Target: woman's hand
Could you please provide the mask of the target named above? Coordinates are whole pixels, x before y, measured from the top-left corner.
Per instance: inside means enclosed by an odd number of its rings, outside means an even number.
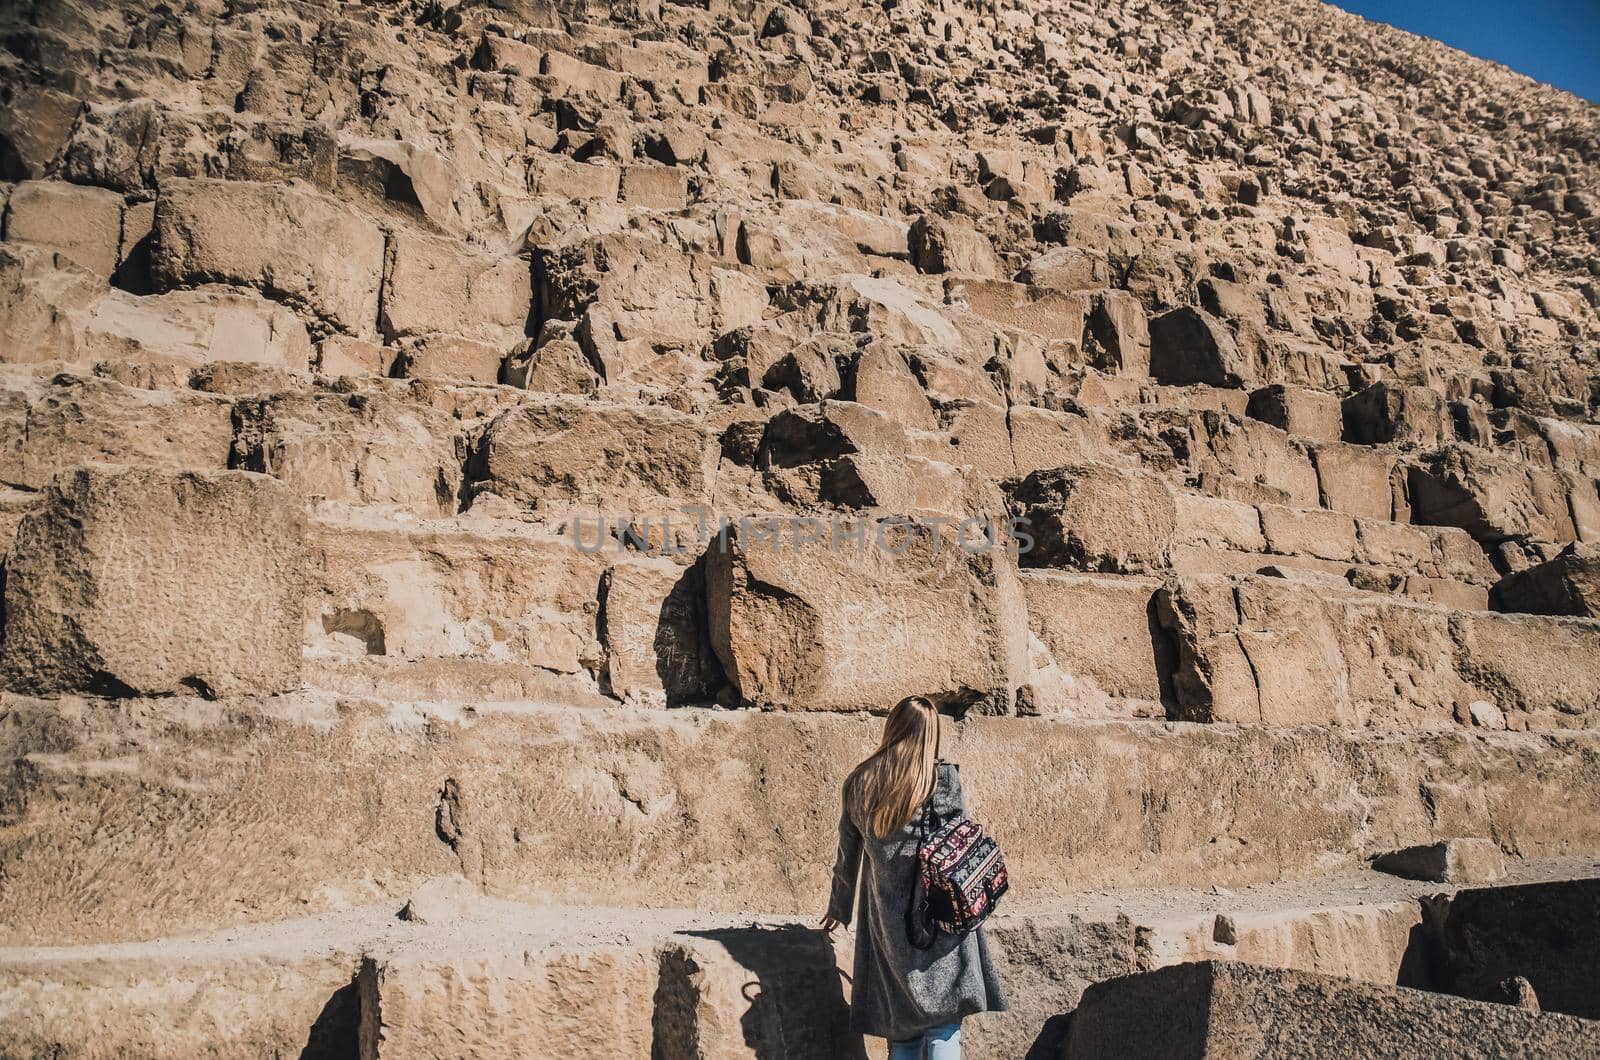
[[[831,936],[834,931],[842,926],[840,922],[830,915],[824,915],[820,922],[819,926],[823,931]]]

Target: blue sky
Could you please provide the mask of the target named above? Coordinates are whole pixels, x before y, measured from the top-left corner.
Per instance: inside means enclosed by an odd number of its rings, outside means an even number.
[[[1600,0],[1369,0],[1331,0],[1340,8],[1417,34],[1432,37],[1475,56],[1495,60],[1517,71],[1600,103]]]

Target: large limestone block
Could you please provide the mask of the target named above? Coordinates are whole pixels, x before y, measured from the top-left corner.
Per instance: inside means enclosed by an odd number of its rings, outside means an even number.
[[[43,502],[23,518],[6,565],[5,638],[0,664],[10,687],[37,692],[79,691],[152,694],[199,691],[206,695],[283,691],[298,687],[305,531],[302,505],[285,486],[267,477],[243,472],[181,473],[91,465],[62,471],[45,488]]]
[[[593,303],[605,304],[618,340],[644,339],[653,343],[698,345],[723,332],[760,323],[767,304],[766,286],[751,275],[719,264],[709,256],[689,254],[661,243],[625,232],[572,243],[539,254],[538,261],[540,311],[545,318],[578,319]]]
[[[103,280],[108,280],[116,269],[121,248],[123,196],[101,188],[85,187],[57,181],[27,181],[17,186],[8,200],[5,213],[5,239],[47,246]]]
[[[1454,434],[1444,394],[1426,387],[1400,387],[1381,382],[1348,397],[1342,402],[1343,436],[1346,441],[1359,444],[1409,443],[1424,447],[1436,446],[1454,440]]]
[[[1531,1013],[1511,1006],[1468,1001],[1428,991],[1366,983],[1306,972],[1264,968],[1233,961],[1211,961],[1179,965],[1098,983],[1087,990],[1072,1020],[1063,1060],[1095,1060],[1108,1056],[1219,1057],[1259,1060],[1313,1056],[1334,1060],[1358,1060],[1383,1055],[1496,1056],[1589,1055],[1600,1050],[1600,1025],[1563,1015]]]
[[[604,514],[643,519],[669,516],[708,502],[719,456],[715,435],[701,419],[663,406],[629,406],[568,400],[555,400],[510,408],[492,420],[468,466],[474,492],[492,491],[502,497],[538,508],[579,508]]]
[[[524,337],[532,314],[533,294],[529,262],[517,257],[494,257],[470,252],[459,241],[411,232],[397,232],[388,240],[381,322],[386,339],[440,332],[480,341],[499,348],[502,354]]]
[[[776,538],[759,536],[761,520],[732,528],[708,553],[706,577],[711,641],[725,672],[746,701],[797,710],[886,710],[906,694],[925,694],[954,709],[1006,714],[1026,672],[1027,616],[1002,526],[997,544],[979,553],[979,533],[968,536],[969,552],[949,529],[941,535],[880,523],[855,523],[866,538],[860,546],[826,523],[810,527],[779,519]]]
[[[1508,575],[1497,583],[1491,591],[1491,603],[1497,610],[1549,615],[1565,615],[1600,618],[1600,546],[1573,543],[1551,560]]]
[[[1246,495],[1234,499],[1267,500],[1308,508],[1319,507],[1319,484],[1316,470],[1304,445],[1268,423],[1214,411],[1204,411],[1189,415],[1189,462],[1191,469],[1206,481],[1234,481]]]
[[[214,361],[240,361],[274,364],[303,371],[312,359],[312,344],[305,325],[292,310],[253,291],[209,283],[194,289],[139,296],[115,289],[62,256],[37,246],[0,244],[0,361],[9,363],[121,361],[162,364],[197,365]]]
[[[955,304],[963,304],[979,317],[1005,328],[1017,329],[1050,339],[1076,344],[1081,341],[1092,305],[1090,297],[1082,292],[1062,292],[1047,288],[1035,288],[1004,280],[963,280],[950,280],[946,285],[946,299]]]
[[[1457,671],[1478,693],[1472,698],[1487,700],[1536,728],[1577,728],[1594,726],[1600,719],[1600,621],[1592,619],[1509,614],[1479,611],[1453,613],[1451,621]]]
[[[420,944],[380,958],[365,958],[356,981],[360,999],[359,1056],[364,1060],[423,1060],[430,1057],[549,1056],[648,1056],[651,1052],[653,1000],[659,977],[660,958],[648,947],[617,945],[480,953]]]
[[[81,378],[63,373],[43,382],[12,371],[0,382],[0,481],[32,489],[41,488],[57,470],[77,464],[95,462],[153,465],[165,468],[226,469],[233,437],[230,403],[222,398],[188,391],[151,391],[99,378]]]
[[[1455,838],[1434,843],[1409,847],[1385,853],[1374,859],[1373,868],[1378,871],[1410,879],[1457,884],[1481,884],[1493,882],[1505,876],[1505,864],[1500,847],[1491,840],[1479,838]]]
[[[708,640],[703,564],[685,567],[663,558],[621,560],[607,569],[602,585],[600,623],[605,652],[605,687],[620,700],[655,705],[674,705],[710,699],[722,682],[720,669]]]
[[[1504,457],[1469,446],[1453,445],[1427,455],[1408,471],[1414,522],[1459,527],[1486,545],[1521,536],[1551,542],[1571,542],[1576,536],[1566,490],[1557,474],[1508,460]]]
[[[1358,719],[1350,701],[1348,672],[1340,648],[1335,616],[1317,593],[1274,579],[1230,579],[1219,575],[1172,579],[1155,597],[1159,621],[1177,642],[1178,664],[1172,679],[1179,712],[1186,720],[1275,724],[1358,724]]]
[[[1178,511],[1171,489],[1157,476],[1145,471],[1094,464],[1081,464],[1034,472],[1008,489],[1011,510],[1033,537],[1033,546],[1020,555],[1023,566],[1064,568],[1107,573],[1139,573],[1168,567]]]
[[[1118,578],[1025,568],[1019,572],[1031,629],[1049,651],[1056,666],[1076,682],[1088,684],[1108,696],[1159,705],[1165,697],[1164,684],[1173,667],[1169,645],[1156,620],[1152,601],[1159,584],[1153,579],[1132,577]]]
[[[11,1055],[67,1057],[128,1056],[294,1056],[317,1060],[353,1055],[357,1034],[357,996],[350,977],[360,961],[359,939],[326,937],[309,946],[256,936],[245,941],[231,931],[225,943],[172,946],[138,944],[112,958],[95,948],[16,950],[0,961],[0,1011],[5,1011],[5,1049]]]
[[[274,475],[305,496],[352,503],[393,505],[420,515],[452,514],[457,510],[466,447],[456,420],[439,410],[385,391],[348,393],[314,391],[309,393],[289,392],[238,401],[236,456],[242,468]]]
[[[1253,368],[1224,324],[1203,310],[1183,306],[1149,321],[1150,352],[1149,365],[1151,376],[1160,383],[1181,386],[1200,384],[1229,388],[1245,387],[1254,376]]]
[[[305,645],[319,655],[380,656],[407,663],[436,659],[484,660],[586,679],[601,654],[595,630],[595,607],[603,566],[602,557],[576,549],[572,540],[487,528],[469,529],[446,522],[417,525],[411,520],[393,523],[318,523],[313,543],[305,620]]]
[[[1311,449],[1322,506],[1354,516],[1378,520],[1407,520],[1404,509],[1397,510],[1395,495],[1396,457],[1392,452],[1354,444],[1322,443]],[[1404,475],[1400,474],[1400,486],[1404,485]]]
[[[933,215],[922,215],[912,222],[908,235],[910,256],[918,270],[925,273],[959,272],[985,277],[997,277],[1003,268],[989,238],[973,229],[971,223],[963,218],[944,218]]]
[[[1117,375],[1139,379],[1149,376],[1151,343],[1148,320],[1142,304],[1129,292],[1118,290],[1095,291],[1083,336],[1084,351],[1096,367]]]
[[[1294,436],[1317,442],[1338,442],[1343,434],[1343,427],[1340,400],[1335,394],[1298,387],[1276,384],[1251,392],[1247,415],[1273,425]]]
[[[927,436],[940,443],[924,447],[931,456],[908,452],[909,436],[899,421],[866,405],[845,401],[830,400],[783,410],[767,422],[756,458],[765,486],[781,499],[802,508],[821,504],[850,509],[882,509],[885,514],[910,515],[922,512],[967,515],[974,509],[977,489],[960,468],[937,458],[960,455],[940,436]]]
[[[150,266],[157,283],[165,288],[220,282],[252,286],[299,309],[331,329],[366,338],[376,335],[385,239],[377,225],[344,206],[300,186],[196,178],[163,180],[155,212],[155,244]]]
[[[1588,620],[1450,610],[1380,594],[1295,583],[1283,578],[1202,575],[1172,579],[1157,593],[1157,614],[1176,641],[1179,659],[1173,686],[1182,716],[1197,721],[1259,721],[1265,724],[1336,724],[1391,729],[1429,729],[1453,726],[1458,707],[1482,700],[1508,711],[1518,727],[1553,729],[1587,728],[1600,709],[1600,681],[1589,661],[1600,648],[1600,623]]]

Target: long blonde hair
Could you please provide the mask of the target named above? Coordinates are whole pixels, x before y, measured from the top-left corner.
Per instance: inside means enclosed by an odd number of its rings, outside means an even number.
[[[844,799],[854,819],[875,837],[886,838],[904,826],[933,790],[939,750],[939,714],[930,699],[912,695],[900,701],[888,715],[879,747],[851,771],[844,784]]]

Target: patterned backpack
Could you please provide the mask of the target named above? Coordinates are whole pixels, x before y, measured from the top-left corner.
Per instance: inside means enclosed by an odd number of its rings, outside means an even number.
[[[919,824],[918,872],[907,920],[908,940],[919,950],[931,947],[939,930],[963,937],[987,918],[1008,887],[1007,869],[997,844],[972,820],[959,817],[928,835],[928,821],[932,800],[931,796],[923,809]]]

